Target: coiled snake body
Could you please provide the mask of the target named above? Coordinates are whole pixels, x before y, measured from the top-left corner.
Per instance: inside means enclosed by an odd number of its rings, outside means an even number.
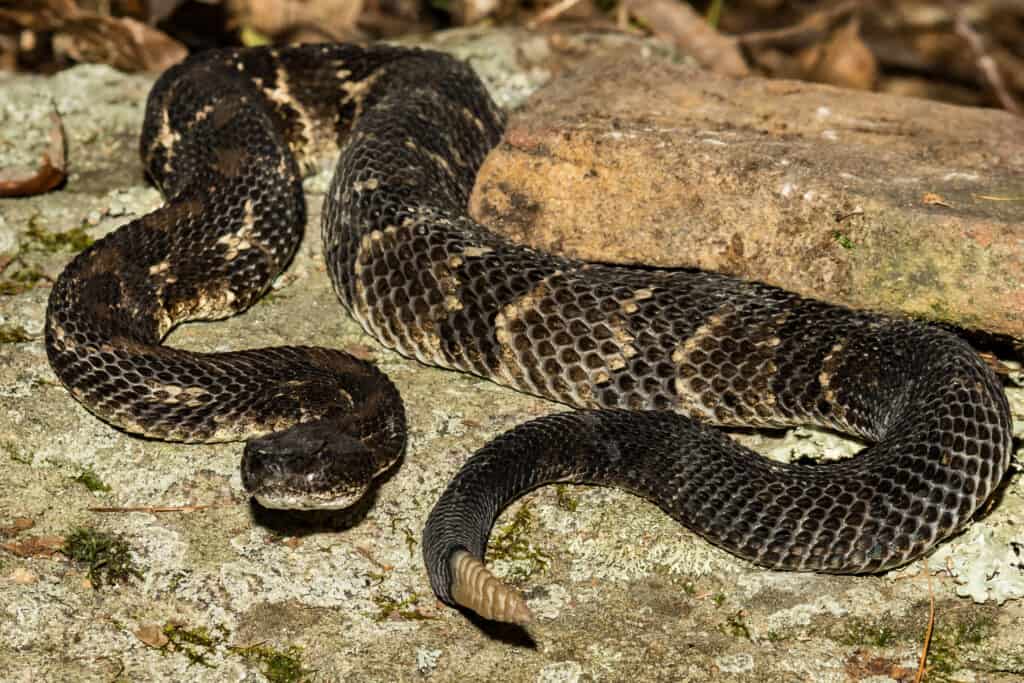
[[[739,556],[769,567],[832,572],[874,572],[908,562],[959,529],[993,490],[1008,466],[1011,436],[1008,403],[994,374],[963,341],[941,330],[807,300],[778,289],[706,272],[638,269],[582,263],[507,243],[469,219],[465,209],[478,167],[500,136],[505,120],[470,68],[445,55],[410,49],[337,45],[207,52],[167,71],[149,96],[141,146],[147,170],[166,195],[167,205],[96,242],[69,265],[52,290],[45,339],[52,367],[73,395],[98,416],[134,433],[187,441],[246,440],[242,482],[264,504],[275,507],[337,507],[349,504],[402,453],[407,435],[398,391],[373,366],[337,351],[299,347],[199,355],[159,345],[166,333],[181,321],[223,317],[244,310],[261,295],[294,254],[305,219],[300,168],[315,149],[338,145],[339,163],[324,206],[323,238],[330,277],[343,304],[380,343],[427,363],[468,372],[584,409],[534,420],[493,441],[466,463],[432,512],[424,533],[424,554],[434,591],[446,602],[463,604],[490,618],[524,621],[530,616],[519,594],[498,583],[481,564],[487,536],[498,511],[521,493],[551,481],[617,485],[649,498],[685,525]],[[871,443],[857,458],[825,466],[785,465],[767,461],[702,424],[776,426],[811,423],[853,434]]]

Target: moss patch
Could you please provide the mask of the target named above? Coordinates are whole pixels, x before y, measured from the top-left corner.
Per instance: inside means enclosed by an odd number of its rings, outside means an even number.
[[[95,589],[126,581],[131,577],[142,578],[141,571],[132,558],[129,544],[121,536],[86,527],[74,529],[66,535],[61,552],[71,560],[86,565],[88,578]]]
[[[31,341],[31,337],[23,326],[12,324],[0,324],[0,344],[6,344],[21,343]]]
[[[107,492],[111,490],[110,486],[103,482],[97,474],[90,468],[87,468],[81,472],[82,473],[73,480],[83,485],[91,492]]]
[[[536,525],[530,502],[526,502],[518,510],[511,521],[493,533],[487,551],[488,561],[505,560],[517,562],[507,577],[511,582],[522,582],[537,572],[545,570],[550,562],[550,557],[532,545],[529,538]]]
[[[375,620],[379,622],[389,619],[414,620],[429,620],[435,617],[424,614],[417,608],[420,598],[417,593],[413,593],[403,598],[397,598],[387,595],[378,595],[373,597],[374,602],[380,610]]]
[[[282,650],[276,650],[266,645],[261,644],[245,647],[232,647],[231,651],[241,656],[246,662],[259,668],[260,672],[272,683],[295,683],[306,680],[315,672],[304,667],[301,659],[302,649],[296,646],[290,646]]]

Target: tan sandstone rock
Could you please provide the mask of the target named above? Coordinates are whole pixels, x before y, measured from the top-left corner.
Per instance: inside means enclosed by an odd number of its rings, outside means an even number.
[[[722,78],[692,67],[634,54],[589,61],[545,87],[512,120],[504,141],[486,162],[473,197],[473,211],[484,223],[523,242],[590,260],[718,270],[850,306],[912,315],[1024,338],[1024,122],[1005,113],[799,82]]]

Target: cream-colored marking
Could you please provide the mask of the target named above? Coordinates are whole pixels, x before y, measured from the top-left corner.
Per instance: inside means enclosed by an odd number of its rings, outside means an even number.
[[[599,369],[594,372],[592,376],[592,380],[595,385],[601,385],[609,383],[611,378],[607,371]]]
[[[463,249],[463,256],[470,258],[476,258],[493,252],[493,248],[487,247],[470,246]]]
[[[450,312],[454,312],[462,309],[463,307],[461,302],[456,296],[452,295],[446,295],[444,299],[444,306],[446,310]]]
[[[371,178],[364,181],[355,181],[352,186],[355,191],[360,193],[366,190],[372,191],[378,189],[379,185],[379,180],[376,178]]]
[[[155,276],[167,272],[170,268],[170,264],[168,260],[164,260],[148,268],[148,273]]]
[[[214,109],[213,105],[208,104],[196,112],[194,119],[197,123],[205,120]]]
[[[174,155],[174,148],[180,139],[180,133],[173,130],[170,123],[168,110],[164,109],[162,113],[161,121],[161,125],[157,135],[157,143],[165,149],[166,158],[164,166],[164,170],[168,172],[171,170],[170,162]]]
[[[156,393],[162,391],[168,394],[168,397],[161,400],[160,402],[166,404],[181,404],[191,407],[197,407],[207,402],[199,399],[204,396],[209,399],[209,391],[198,387],[183,387],[175,385],[157,384],[148,384],[149,388],[151,392]]]
[[[447,261],[448,267],[453,269],[458,268],[464,263],[462,258],[457,255],[451,255]]]
[[[481,133],[485,132],[485,125],[472,111],[465,107],[462,107],[462,112],[465,118],[470,122],[476,126]]]
[[[723,312],[714,314],[688,338],[674,349],[671,358],[676,365],[677,375],[673,382],[678,400],[678,410],[688,415],[705,418],[714,423],[716,417],[713,410],[705,405],[701,395],[692,391],[689,382],[689,377],[682,375],[681,370],[682,366],[687,363],[691,354],[699,347],[704,339],[708,338],[715,339],[717,331],[722,325],[730,311],[728,305],[724,305]]]
[[[833,360],[844,350],[843,342],[836,342],[824,359],[822,364],[823,369],[819,376],[819,382],[821,386],[825,400],[832,405],[837,405],[835,393],[831,385]]]
[[[227,248],[224,258],[229,261],[235,259],[240,252],[253,248],[254,244],[251,240],[255,224],[253,204],[252,200],[246,200],[244,207],[244,213],[241,227],[234,232],[223,235],[217,240],[217,244],[224,244]]]
[[[302,158],[311,156],[316,142],[316,125],[304,108],[297,103],[290,91],[288,74],[284,67],[279,65],[275,71],[275,86],[271,89],[263,89],[266,96],[269,100],[296,113],[301,130],[301,139],[294,140],[291,145],[294,152]]]
[[[360,116],[362,112],[362,99],[379,77],[381,72],[377,71],[361,81],[349,81],[343,82],[341,87],[345,91],[346,95],[342,100],[342,104],[355,103],[356,117]]]

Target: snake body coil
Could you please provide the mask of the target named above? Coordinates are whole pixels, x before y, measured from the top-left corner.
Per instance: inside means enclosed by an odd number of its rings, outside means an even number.
[[[305,218],[299,171],[314,149],[337,145],[340,159],[324,206],[323,237],[330,278],[344,306],[382,343],[424,362],[475,374],[585,410],[536,419],[495,440],[467,462],[432,512],[424,533],[424,554],[434,591],[448,603],[460,602],[492,618],[523,621],[530,616],[519,596],[495,580],[481,563],[487,535],[500,509],[523,492],[552,481],[617,485],[649,498],[680,522],[737,555],[769,567],[834,572],[873,572],[906,563],[962,527],[998,484],[1010,458],[1010,415],[995,375],[963,341],[941,330],[808,300],[775,288],[706,272],[638,269],[584,263],[510,244],[470,220],[465,208],[479,165],[500,137],[505,119],[468,66],[440,54],[392,47],[308,46],[210,52],[168,70],[150,94],[142,140],[143,157],[168,204],[99,241],[71,262],[54,287],[47,316],[46,341],[52,367],[74,396],[103,419],[142,435],[190,441],[247,439],[242,481],[265,504],[280,507],[334,507],[349,504],[405,447],[404,414],[396,390],[374,367],[339,352],[301,347],[199,355],[159,345],[179,321],[228,316],[253,304],[293,256]],[[700,423],[753,426],[820,425],[858,436],[871,444],[855,459],[825,466],[785,465],[767,461]]]

